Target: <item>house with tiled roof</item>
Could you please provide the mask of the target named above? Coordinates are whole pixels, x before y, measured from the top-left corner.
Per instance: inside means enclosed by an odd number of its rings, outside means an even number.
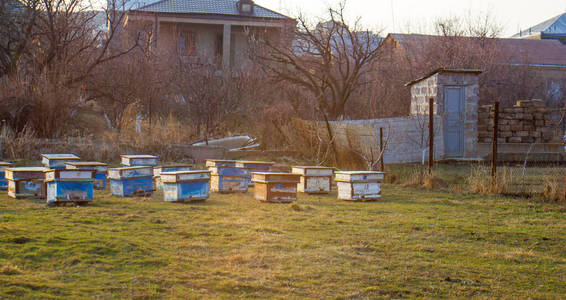
[[[566,44],[566,13],[563,13],[526,29],[521,31],[513,36],[513,38],[532,39],[555,39],[560,41],[561,43]]]
[[[249,62],[249,45],[248,40],[250,35],[275,41],[282,40],[292,32],[296,23],[293,19],[269,9],[255,4],[253,0],[163,0],[159,1],[149,1],[149,5],[138,1],[131,8],[126,10],[123,27],[127,31],[131,31],[140,33],[147,38],[149,44],[153,51],[169,56],[177,56],[182,59],[205,64],[212,64],[224,69],[245,70]]]
[[[427,75],[432,71],[440,68],[453,69],[478,69],[483,71],[479,76],[479,104],[489,104],[496,100],[501,102],[503,106],[510,106],[518,100],[527,99],[544,99],[549,107],[563,107],[566,103],[566,46],[555,40],[500,38],[490,38],[455,36],[441,36],[417,34],[389,34],[381,44],[379,58],[374,64],[378,75],[383,83],[382,92],[387,99],[397,104],[387,107],[392,111],[389,115],[403,115],[410,112],[410,90],[403,84]]]

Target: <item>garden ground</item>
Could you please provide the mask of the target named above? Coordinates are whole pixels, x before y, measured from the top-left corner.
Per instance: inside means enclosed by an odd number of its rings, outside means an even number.
[[[144,299],[167,298],[380,298],[449,297],[558,298],[566,294],[566,207],[561,204],[506,198],[430,191],[385,184],[382,200],[369,203],[353,203],[336,200],[336,194],[317,196],[300,195],[296,204],[264,204],[253,199],[253,189],[246,194],[212,194],[208,201],[194,204],[163,203],[159,191],[151,198],[115,198],[107,191],[97,192],[95,201],[88,206],[48,208],[42,201],[10,199],[3,191],[0,197],[0,298],[129,298]]]

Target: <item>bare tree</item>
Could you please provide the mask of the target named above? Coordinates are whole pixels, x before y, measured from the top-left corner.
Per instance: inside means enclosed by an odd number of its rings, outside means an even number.
[[[380,38],[374,33],[360,28],[359,20],[352,25],[348,24],[344,17],[345,3],[341,2],[338,9],[329,8],[328,13],[328,20],[312,27],[303,16],[298,18],[298,24],[293,45],[288,45],[266,41],[263,45],[265,50],[260,57],[264,65],[275,80],[287,81],[310,92],[315,106],[326,119],[336,119],[344,116],[346,105],[366,77],[364,75],[370,70],[366,67],[377,55]]]

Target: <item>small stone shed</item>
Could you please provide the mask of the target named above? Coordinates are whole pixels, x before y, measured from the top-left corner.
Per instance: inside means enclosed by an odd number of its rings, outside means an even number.
[[[440,68],[425,76],[406,84],[411,88],[411,116],[428,115],[428,107],[429,99],[433,98],[434,113],[440,117],[442,124],[440,131],[434,134],[443,135],[443,149],[435,149],[435,153],[440,151],[442,159],[451,160],[477,160],[481,158],[477,142],[478,134],[479,74],[483,71],[475,69],[448,69]]]

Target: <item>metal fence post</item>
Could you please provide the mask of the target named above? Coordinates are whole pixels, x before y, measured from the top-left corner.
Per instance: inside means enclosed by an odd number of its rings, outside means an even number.
[[[498,134],[499,112],[499,102],[495,102],[494,105],[494,115],[493,119],[494,121],[493,126],[492,141],[491,174],[493,184],[495,184],[495,182],[497,174],[497,158],[498,146],[497,142]]]
[[[379,158],[380,166],[380,171],[385,171],[384,168],[384,163],[383,159],[384,155],[383,135],[383,129],[381,126],[379,131],[380,147],[380,154]]]
[[[429,133],[429,151],[428,170],[429,174],[432,174],[433,163],[434,159],[434,106],[433,108],[434,102],[434,98],[430,98],[429,101]]]

